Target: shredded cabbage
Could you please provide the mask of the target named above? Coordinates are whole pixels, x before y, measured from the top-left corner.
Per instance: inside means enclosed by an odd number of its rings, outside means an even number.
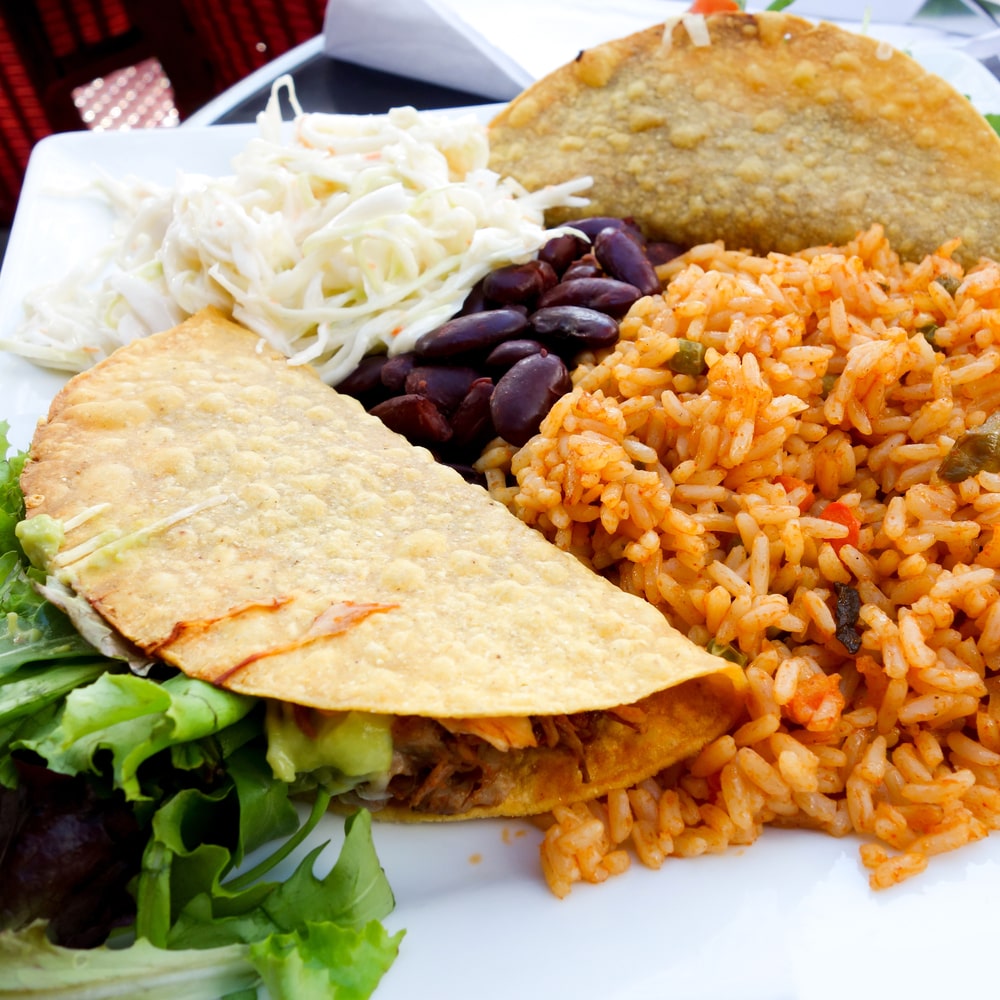
[[[529,259],[555,231],[544,227],[544,211],[550,207],[586,204],[579,193],[591,185],[586,177],[531,193],[488,169],[488,131],[474,116],[398,108],[378,117],[302,113],[288,77],[277,81],[266,109],[258,118],[259,134],[233,159],[231,176],[215,177],[180,173],[170,188],[134,179],[100,178],[97,189],[116,213],[113,240],[90,266],[26,297],[26,320],[14,339],[0,345],[46,367],[80,372],[130,340],[172,326],[207,305],[219,306],[297,364],[312,363],[328,383],[337,384],[370,351],[402,352],[411,349],[417,338],[454,315],[475,283],[496,267]],[[290,132],[282,118],[278,94],[286,87],[295,115]]]

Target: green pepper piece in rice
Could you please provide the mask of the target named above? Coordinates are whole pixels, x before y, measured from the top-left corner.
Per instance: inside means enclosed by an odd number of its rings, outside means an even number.
[[[696,376],[704,374],[707,369],[705,359],[706,347],[697,341],[679,337],[677,351],[666,363],[668,368],[675,373],[690,376]]]
[[[939,351],[943,350],[941,346],[937,343],[936,337],[936,333],[939,327],[936,323],[931,322],[918,328],[918,332],[921,334],[934,350]]]
[[[934,279],[949,295],[953,297],[960,286],[961,282],[953,276],[949,275],[939,275]]]
[[[957,483],[974,476],[983,471],[994,473],[1000,472],[1000,413],[995,413],[979,427],[970,430],[960,436],[942,461],[937,470],[940,478],[948,482]]]
[[[737,664],[742,667],[748,662],[748,657],[731,643],[719,643],[713,637],[706,645],[707,651],[726,660]]]

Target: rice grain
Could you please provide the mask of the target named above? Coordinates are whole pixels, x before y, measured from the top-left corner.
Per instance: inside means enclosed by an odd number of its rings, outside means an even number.
[[[964,436],[1000,408],[1000,265],[986,259],[965,271],[950,257],[959,244],[951,240],[921,262],[900,262],[877,225],[844,246],[756,256],[712,244],[698,245],[659,270],[667,282],[662,295],[641,298],[622,321],[618,347],[573,372],[574,389],[554,405],[538,434],[517,452],[493,441],[478,462],[493,496],[551,540],[658,607],[689,639],[746,659],[746,713],[732,729],[685,763],[634,789],[609,792],[599,814],[559,809],[542,842],[542,867],[553,892],[562,896],[579,880],[597,881],[625,868],[629,850],[648,866],[753,842],[768,822],[863,836],[859,855],[874,888],[887,888],[924,871],[930,857],[974,841],[1000,825],[1000,475],[988,465],[953,482],[938,475],[942,461]],[[706,371],[682,376],[668,368],[681,337],[703,344]],[[850,590],[861,607],[856,618],[846,617]],[[936,279],[942,274],[960,282],[953,295]]]

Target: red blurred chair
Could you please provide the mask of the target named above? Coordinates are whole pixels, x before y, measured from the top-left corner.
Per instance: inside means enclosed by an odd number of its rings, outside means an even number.
[[[10,223],[24,170],[32,145],[50,131],[48,122],[38,97],[27,78],[25,67],[11,37],[4,29],[4,24],[0,20],[0,224]]]
[[[72,92],[99,78],[152,58],[158,61],[170,83],[180,120],[257,68],[321,31],[326,0],[0,0],[0,224],[10,224],[28,157],[33,144],[49,133],[84,128],[84,124]]]
[[[214,71],[218,74],[219,92],[236,83],[271,60],[322,32],[326,0],[231,0],[224,2],[209,0],[180,0],[187,15],[197,30]]]

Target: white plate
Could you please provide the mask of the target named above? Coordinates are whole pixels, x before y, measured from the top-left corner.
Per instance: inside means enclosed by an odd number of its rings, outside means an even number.
[[[400,955],[376,994],[378,1000],[412,1000],[419,997],[503,1000],[519,997],[677,998],[681,1000],[843,1000],[843,996],[916,998],[952,995],[959,967],[963,992],[993,980],[989,958],[996,949],[996,900],[1000,898],[1000,835],[932,861],[928,872],[896,889],[876,894],[869,890],[856,839],[835,840],[820,834],[769,829],[756,845],[694,860],[669,860],[658,873],[639,866],[599,887],[580,885],[560,902],[545,888],[538,864],[539,832],[529,824],[498,821],[407,826],[375,825],[375,844],[397,898],[397,909],[386,922],[390,929],[407,928]],[[10,336],[20,320],[23,292],[61,274],[101,245],[110,221],[97,203],[58,190],[76,189],[99,168],[169,182],[175,170],[221,173],[255,126],[230,126],[190,130],[60,135],[44,140],[33,154],[0,280],[0,335]],[[34,424],[63,380],[10,355],[0,355],[0,416],[10,420],[16,445],[26,447]],[[340,819],[329,816],[307,846],[333,839],[328,865],[342,836]]]

